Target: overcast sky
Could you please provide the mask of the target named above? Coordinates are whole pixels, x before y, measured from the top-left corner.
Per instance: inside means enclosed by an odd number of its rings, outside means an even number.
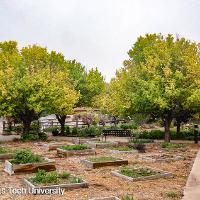
[[[127,52],[136,40],[138,36],[148,33],[178,34],[196,42],[200,42],[200,0],[0,0],[0,41],[9,40],[14,40],[18,41],[20,47],[30,44],[38,44],[48,48],[50,50],[55,50],[63,53],[67,59],[75,59],[85,65],[87,69],[94,67],[98,67],[108,82],[115,74],[115,71],[122,66],[123,60],[127,58]]]

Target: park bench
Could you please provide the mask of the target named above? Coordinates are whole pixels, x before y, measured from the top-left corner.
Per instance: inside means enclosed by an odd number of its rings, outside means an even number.
[[[131,130],[117,130],[105,129],[107,130],[103,130],[102,133],[102,137],[105,137],[105,141],[107,136],[125,137],[131,137]]]

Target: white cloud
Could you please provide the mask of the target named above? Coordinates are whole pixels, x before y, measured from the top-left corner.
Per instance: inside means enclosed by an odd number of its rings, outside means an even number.
[[[199,41],[200,37],[199,33],[200,29],[199,23],[200,13],[200,5],[198,0],[150,0],[59,0],[0,0],[0,40],[17,40],[20,46],[36,43],[61,52],[69,59],[76,59],[84,64],[88,69],[92,67],[98,67],[108,81],[115,74],[115,70],[121,66],[124,59],[127,58],[127,52],[136,40],[138,36],[147,33],[176,33],[189,39]]]

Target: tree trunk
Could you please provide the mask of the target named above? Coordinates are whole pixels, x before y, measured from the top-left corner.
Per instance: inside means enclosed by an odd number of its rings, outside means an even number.
[[[31,124],[31,120],[27,120],[23,121],[23,134],[29,134]]]
[[[65,131],[65,123],[66,115],[56,115],[57,118],[61,126],[61,135],[64,135]]]
[[[76,119],[76,128],[78,128],[78,119]]]
[[[180,121],[177,121],[177,135],[180,135],[180,129],[181,125]]]
[[[165,119],[164,126],[165,124],[165,142],[170,142],[171,139],[170,126],[172,120],[168,115]]]

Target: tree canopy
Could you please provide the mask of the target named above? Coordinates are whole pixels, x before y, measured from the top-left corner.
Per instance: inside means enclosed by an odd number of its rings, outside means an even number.
[[[194,42],[189,41],[184,38],[174,38],[171,34],[166,37],[160,34],[148,34],[143,37],[139,37],[136,42],[128,53],[129,59],[124,62],[124,67],[116,73],[116,77],[111,81],[110,85],[109,96],[112,101],[111,105],[114,113],[125,116],[126,115],[131,115],[138,113],[149,114],[163,119],[165,126],[165,140],[170,141],[170,124],[173,118],[180,116],[180,112],[186,111],[189,112],[198,112],[200,107],[199,89],[200,89],[199,83],[200,79],[200,57],[199,46]]]

